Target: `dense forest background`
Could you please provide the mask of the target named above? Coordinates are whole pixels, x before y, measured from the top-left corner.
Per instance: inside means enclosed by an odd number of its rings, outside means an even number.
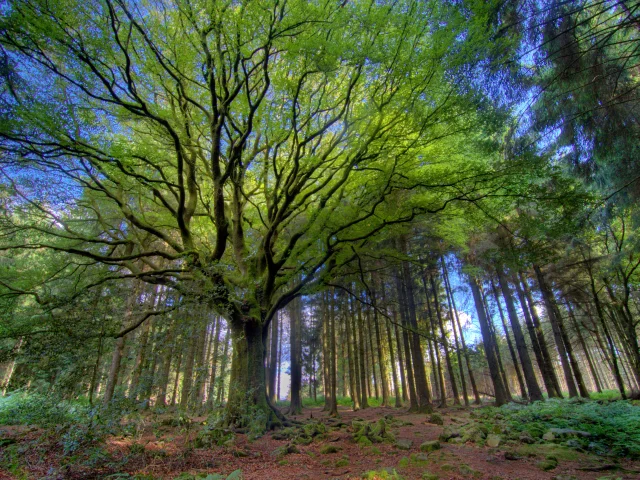
[[[623,399],[640,395],[639,118],[640,4],[626,1],[317,1],[22,1],[5,2],[0,23],[0,382],[3,395],[29,392],[57,399],[140,409],[176,408],[194,414],[216,413],[224,426],[262,431],[285,424],[306,405],[322,405],[333,416],[342,407],[405,406],[416,413],[448,405],[523,402],[615,391]]]

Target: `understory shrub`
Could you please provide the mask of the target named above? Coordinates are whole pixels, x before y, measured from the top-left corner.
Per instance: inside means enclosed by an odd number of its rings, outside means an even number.
[[[552,428],[570,429],[589,433],[590,437],[580,437],[574,441],[575,448],[580,448],[611,456],[640,458],[640,407],[635,405],[630,401],[618,401],[606,402],[581,399],[573,399],[567,400],[551,399],[544,402],[536,402],[530,405],[509,404],[498,407],[487,407],[480,409],[473,414],[477,421],[484,424],[489,431],[500,431],[512,438],[517,439],[519,435],[526,432],[534,438],[539,438],[547,431]]]

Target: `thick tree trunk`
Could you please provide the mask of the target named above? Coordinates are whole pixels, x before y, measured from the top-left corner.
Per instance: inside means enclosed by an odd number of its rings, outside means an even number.
[[[505,387],[502,375],[500,373],[497,357],[496,346],[490,330],[482,296],[476,279],[470,276],[469,281],[481,329],[482,338],[489,367],[490,375],[494,388],[496,404],[498,406],[505,404],[511,400]]]
[[[543,400],[543,396],[536,379],[532,363],[527,348],[524,335],[516,312],[511,292],[503,271],[500,265],[497,269],[499,282],[501,287],[512,329],[516,346],[521,363],[530,400],[535,401],[539,401]]]
[[[249,422],[259,414],[264,416],[266,429],[281,424],[281,416],[272,405],[266,394],[266,384],[264,358],[265,354],[264,342],[265,342],[263,327],[260,321],[244,317],[243,321],[229,321],[233,351],[232,356],[228,401],[226,407],[226,422],[229,427],[248,427]]]

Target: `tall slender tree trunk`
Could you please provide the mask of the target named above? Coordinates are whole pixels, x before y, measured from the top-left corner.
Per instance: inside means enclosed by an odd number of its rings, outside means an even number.
[[[540,320],[535,307],[535,302],[527,281],[522,273],[520,273],[520,281],[526,301],[534,330],[535,336],[537,340],[542,360],[542,364],[543,379],[547,378],[549,384],[545,383],[549,397],[563,398],[562,392],[549,351]]]
[[[353,341],[354,337],[352,330],[353,309],[348,309],[348,306],[345,302],[345,316],[346,337],[348,361],[350,393],[352,400],[353,411],[356,411],[360,409],[360,403],[359,384],[357,380],[357,376],[355,356],[355,350]]]
[[[330,337],[330,355],[331,361],[330,384],[330,401],[329,416],[336,417],[338,416],[337,400],[337,375],[336,352],[336,336],[334,299],[335,293],[332,288],[330,292],[329,311],[329,317],[330,329],[329,333]]]
[[[567,350],[561,329],[560,324],[561,319],[557,318],[554,300],[553,293],[547,283],[539,266],[533,265],[538,283],[545,305],[547,311],[547,315],[551,324],[556,344],[570,397],[578,396],[578,390],[576,386],[567,353]]]
[[[507,342],[508,347],[515,371],[522,398],[526,400],[528,397],[527,392],[516,354],[509,335],[509,331],[498,293],[497,289],[492,278],[489,281],[497,307]]]
[[[404,357],[406,369],[406,377],[410,407],[409,406],[409,411],[418,412],[419,406],[415,389],[415,384],[412,363],[411,364],[412,354],[410,345],[408,332],[409,326],[407,310],[407,306],[406,293],[404,289],[403,283],[400,277],[396,275],[396,283],[399,302],[400,314],[402,329],[402,333],[404,353]]]
[[[293,415],[298,415],[302,413],[302,404],[300,392],[301,388],[302,371],[301,360],[301,332],[302,310],[299,297],[291,301],[291,307],[289,311],[290,315],[290,339],[291,383],[290,387],[291,399],[289,413]]]
[[[170,372],[170,367],[173,356],[172,353],[174,352],[175,332],[178,325],[174,318],[167,331],[163,344],[163,360],[161,365],[158,383],[159,387],[155,405],[161,407],[165,407],[167,402],[167,395]]]
[[[179,381],[180,376],[183,357],[184,357],[185,345],[181,345],[181,348],[179,349],[178,362],[176,368],[175,378],[174,381],[171,402],[172,406],[176,404]],[[184,338],[181,343],[185,343]]]
[[[497,406],[503,405],[511,400],[505,387],[502,375],[500,373],[497,357],[496,347],[490,329],[481,293],[477,281],[474,277],[469,277],[469,284],[471,288],[481,329],[481,332],[491,378],[493,384]]]
[[[386,364],[384,360],[383,348],[383,343],[381,339],[377,302],[375,290],[372,293],[373,315],[373,320],[376,339],[378,364],[379,366],[381,383],[382,397],[382,402],[381,406],[385,407],[389,406],[389,390],[387,380]],[[375,284],[375,278],[373,278]]]
[[[394,331],[396,340],[398,356],[398,364],[400,372],[401,381],[402,389],[402,401],[407,403],[408,399],[408,390],[405,373],[403,366],[406,363],[403,357],[402,347],[402,343],[399,326],[398,325],[398,314],[396,309],[394,307],[392,314],[394,321]]]
[[[512,399],[509,382],[506,373],[501,356],[502,352],[500,350],[495,329],[490,312],[485,292],[481,289],[480,293],[482,297],[483,303],[487,317],[489,330],[490,334],[493,339],[493,343],[495,346],[495,351],[496,357],[498,361],[499,370],[502,376],[505,389],[509,398]]]
[[[198,332],[195,325],[191,325],[188,335],[186,355],[181,389],[180,406],[181,409],[185,410],[189,407],[190,399],[192,395],[193,373],[197,348],[197,338],[200,332]]]
[[[391,327],[388,321],[386,319],[384,322],[386,329],[389,352],[390,362],[392,375],[392,379],[394,387],[395,405],[396,409],[402,407],[402,403],[400,395],[400,385],[398,382],[398,376],[396,368],[396,359],[394,353],[394,349],[391,331]]]
[[[105,393],[102,400],[103,404],[108,404],[112,399],[118,382],[123,355],[125,347],[125,336],[117,338],[112,357]],[[138,298],[140,292],[138,282],[133,287],[131,294],[127,297],[122,325],[126,327],[130,324]]]
[[[215,388],[217,377],[217,368],[219,355],[220,337],[222,318],[217,316],[214,321],[215,324],[213,338],[213,349],[211,361],[211,368],[207,398],[207,407],[212,408],[214,404]],[[277,328],[277,321],[276,323],[276,330]]]
[[[445,278],[449,289],[454,315],[460,336],[461,341],[468,373],[474,396],[474,404],[481,404],[481,400],[477,386],[476,380],[473,371],[471,364],[469,352],[467,348],[461,324],[456,305],[455,299],[447,273],[446,278]]]
[[[435,384],[437,388],[439,396],[439,407],[446,407],[446,387],[441,363],[435,323],[436,321],[431,306],[431,299],[430,290],[427,286],[426,279],[426,271],[422,274],[422,279],[426,302],[428,317],[429,334],[432,340],[433,346],[433,352],[430,348],[430,358],[431,364],[434,369]]]
[[[118,382],[118,377],[120,372],[121,362],[125,345],[125,337],[124,336],[117,338],[112,356],[111,365],[109,372],[105,393],[102,400],[105,405],[109,403],[112,399],[115,391],[115,388]]]
[[[610,298],[614,309],[618,312],[621,324],[621,335],[627,348],[628,355],[631,361],[630,365],[636,385],[640,385],[640,350],[638,340],[638,335],[633,317],[629,308],[629,287],[625,277],[621,275],[624,286],[625,293],[623,299],[619,299],[615,294],[608,279],[604,276],[603,282]]]
[[[284,322],[280,320],[278,322],[279,331],[278,334],[278,357],[277,364],[276,397],[276,401],[279,401],[281,398],[281,379],[282,357],[282,341],[284,334]]]
[[[374,394],[377,401],[380,396],[377,380],[376,370],[375,365],[376,364],[375,357],[375,353],[373,341],[374,329],[372,324],[372,320],[371,309],[367,307],[366,316],[365,314],[369,343],[370,361],[373,386]]]
[[[354,332],[354,338],[358,337],[357,345],[358,345],[359,375],[359,377],[355,380],[360,383],[360,407],[364,409],[369,407],[368,400],[367,390],[366,355],[366,351],[364,333],[362,311],[362,307],[359,295],[356,304],[357,323]]]
[[[270,343],[270,350],[268,374],[268,394],[271,402],[275,404],[277,399],[276,394],[277,366],[278,358],[279,322],[280,312],[277,312],[273,318],[270,328],[271,332]]]
[[[533,401],[539,401],[543,400],[543,396],[537,381],[533,367],[527,348],[524,335],[519,321],[517,315],[511,291],[501,266],[500,265],[497,269],[499,283],[504,297],[515,341],[523,371],[529,397]]]
[[[413,371],[415,381],[416,397],[418,405],[418,411],[422,413],[430,413],[434,410],[431,401],[431,393],[428,385],[420,336],[418,332],[417,317],[412,277],[409,263],[403,260],[403,274],[406,291],[408,320],[412,331],[411,338],[412,342],[411,346]],[[403,251],[407,253],[408,249],[404,235],[401,239]]]
[[[443,282],[448,305],[449,315],[454,336],[456,354],[458,361],[459,373],[463,394],[465,406],[469,406],[469,398],[464,374],[464,370],[458,337],[458,336],[455,324],[453,304],[452,304],[450,288],[448,282],[448,275],[443,255],[440,259],[441,260],[443,276]]]
[[[225,398],[225,384],[226,368],[229,361],[229,351],[230,345],[232,341],[231,329],[229,327],[227,333],[225,336],[224,342],[224,346],[220,376],[219,386],[216,399],[216,404],[222,404]],[[233,374],[231,380],[233,380]]]
[[[602,393],[602,389],[599,380],[598,375],[595,369],[592,359],[590,355],[580,328],[576,319],[571,303],[567,300],[567,309],[569,318],[572,323],[582,350],[588,365],[595,388],[598,393]]]
[[[433,275],[430,275],[430,280],[436,313],[440,330],[441,340],[444,350],[447,369],[453,394],[454,405],[460,405],[459,393],[458,391],[453,368],[450,356],[449,346],[444,327],[438,295],[438,290]]]

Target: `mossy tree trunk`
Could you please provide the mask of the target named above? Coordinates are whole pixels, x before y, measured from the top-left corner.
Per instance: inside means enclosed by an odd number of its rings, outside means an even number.
[[[226,408],[226,425],[240,428],[249,427],[253,421],[257,425],[262,421],[267,429],[279,425],[282,417],[268,399],[266,392],[266,374],[264,361],[265,347],[262,322],[258,319],[246,317],[242,320],[229,322],[233,352],[232,357],[228,400]]]

